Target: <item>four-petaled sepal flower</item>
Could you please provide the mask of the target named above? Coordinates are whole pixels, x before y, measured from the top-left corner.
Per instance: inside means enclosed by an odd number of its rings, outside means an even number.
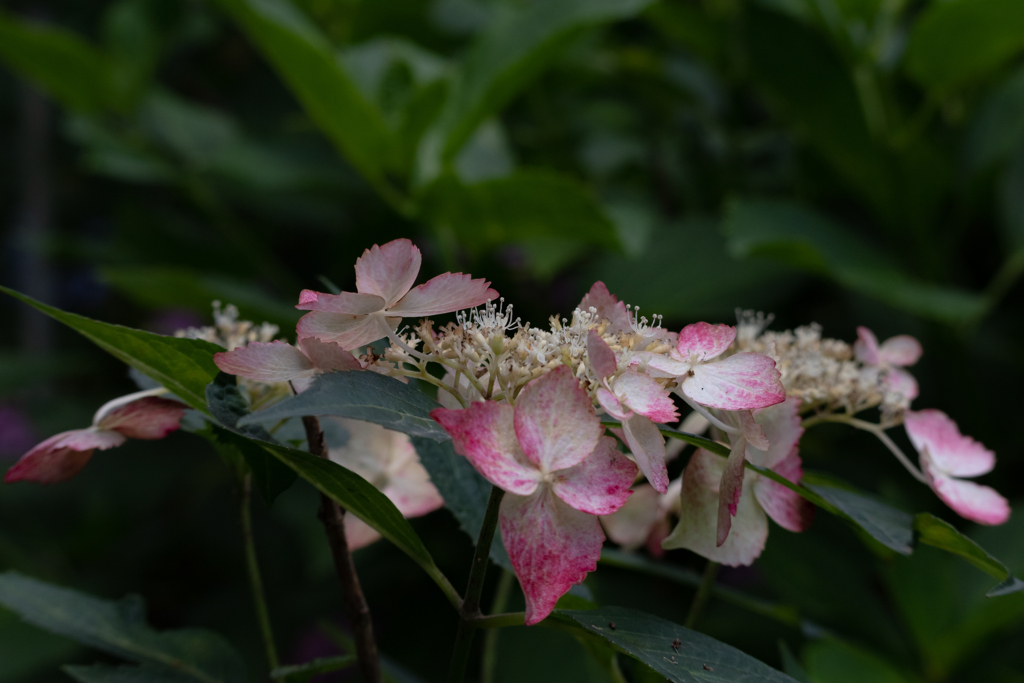
[[[491,402],[475,403],[463,410],[437,408],[430,414],[452,437],[456,451],[465,456],[488,481],[506,491],[500,510],[500,525],[503,541],[526,598],[526,625],[538,623],[552,611],[559,597],[595,569],[604,538],[597,515],[612,514],[625,503],[638,468],[615,448],[615,440],[604,436],[590,400],[567,367],[561,366],[527,385],[517,399],[515,407]]]
[[[919,456],[921,468],[931,487],[943,502],[964,518],[986,525],[997,525],[1006,522],[1011,514],[1007,500],[993,489],[964,479],[966,477],[976,477],[990,472],[995,466],[995,454],[974,439],[961,433],[955,421],[939,410],[928,409],[919,411],[908,411],[905,415],[905,429]]]
[[[900,335],[892,337],[880,344],[872,331],[868,328],[861,326],[857,328],[858,339],[853,346],[856,358],[867,365],[876,367],[886,372],[886,385],[890,391],[900,394],[908,403],[917,397],[919,392],[918,385],[914,377],[902,368],[916,364],[922,354],[922,347],[917,339],[909,335]]]
[[[128,438],[146,440],[162,439],[178,428],[187,408],[177,401],[151,396],[147,396],[118,407],[105,414],[89,428],[64,432],[51,437],[33,448],[8,470],[4,477],[4,482],[31,481],[44,484],[61,482],[72,478],[87,464],[95,450],[104,450],[122,445]]]
[[[356,349],[386,336],[395,329],[402,317],[421,317],[447,313],[480,305],[497,297],[498,293],[489,287],[489,282],[460,273],[444,273],[413,289],[421,264],[420,250],[409,239],[400,239],[366,250],[355,264],[357,293],[343,292],[337,295],[302,290],[296,309],[312,311],[300,319],[297,328],[298,337],[313,337],[337,343],[346,349]]]

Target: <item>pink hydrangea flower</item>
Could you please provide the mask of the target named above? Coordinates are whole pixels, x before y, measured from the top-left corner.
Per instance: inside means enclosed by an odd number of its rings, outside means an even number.
[[[443,507],[444,501],[431,481],[408,435],[386,429],[376,424],[363,421],[330,417],[338,422],[347,430],[349,438],[344,446],[329,449],[330,459],[357,473],[384,493],[406,518],[418,517]],[[365,546],[381,538],[378,532],[354,515],[348,513],[344,520],[349,548],[354,550]]]
[[[253,342],[230,351],[214,354],[214,363],[224,372],[265,383],[296,381],[298,390],[304,388],[314,375],[324,372],[337,371],[360,370],[364,368],[355,357],[336,343],[322,341],[314,337],[298,339],[297,347],[282,341],[264,342]]]
[[[669,357],[656,354],[637,354],[637,362],[646,362],[649,373],[676,377],[683,394],[701,405],[730,411],[759,409],[782,402],[786,396],[780,374],[771,358],[763,354],[747,352],[737,353],[720,360],[715,360],[730,347],[736,336],[736,328],[725,324],[713,325],[703,321],[686,326],[679,334],[677,348],[671,351]]]
[[[386,336],[395,329],[402,317],[422,317],[451,312],[480,305],[497,297],[498,293],[489,287],[489,282],[460,273],[444,273],[413,289],[421,264],[420,250],[409,239],[398,239],[365,251],[355,264],[357,293],[345,292],[336,295],[302,290],[297,309],[312,311],[300,319],[297,328],[299,338],[312,337],[337,343],[345,349],[354,349]]]
[[[525,386],[514,407],[492,402],[474,403],[465,410],[436,409],[430,414],[452,437],[457,452],[465,456],[487,480],[507,492],[500,506],[501,535],[526,599],[526,625],[532,625],[546,618],[560,597],[596,567],[604,537],[597,515],[607,515],[619,509],[630,495],[629,488],[637,472],[635,464],[616,450],[614,438],[604,436],[590,400],[567,367],[561,366]]]
[[[682,482],[682,477],[671,482],[666,493],[660,493],[647,483],[634,487],[633,493],[624,505],[613,514],[601,517],[601,522],[609,539],[630,551],[645,546],[649,553],[656,557],[664,556],[662,542],[671,532],[671,517],[679,517]]]
[[[907,411],[904,418],[906,431],[919,456],[921,468],[931,487],[943,502],[964,518],[986,525],[1002,524],[1009,519],[1010,509],[1007,500],[991,488],[962,479],[966,477],[976,477],[990,472],[995,464],[995,454],[974,439],[961,433],[955,421],[939,410],[927,409],[919,411]]]
[[[618,363],[613,351],[595,330],[591,329],[588,334],[588,358],[592,369],[601,378],[602,386],[597,389],[596,396],[601,407],[610,415],[622,421],[623,436],[639,467],[653,487],[660,493],[665,493],[669,483],[665,460],[664,440],[655,423],[675,422],[680,418],[668,391],[651,377],[631,369],[618,373]]]
[[[55,483],[71,479],[87,464],[95,450],[104,450],[121,445],[129,438],[148,440],[162,439],[178,428],[187,408],[177,401],[150,396],[114,408],[98,419],[91,428],[64,432],[49,438],[28,451],[4,476],[4,482],[31,481],[39,483]]]
[[[856,358],[865,364],[876,367],[886,372],[886,380],[889,390],[901,394],[908,402],[918,397],[919,390],[915,378],[907,371],[901,368],[914,365],[922,355],[922,348],[917,339],[909,335],[900,335],[892,337],[880,344],[872,331],[865,327],[857,327],[858,339],[853,346]]]
[[[784,402],[755,412],[754,418],[766,433],[770,445],[767,450],[752,448],[742,436],[733,441],[734,453],[741,453],[739,474],[730,482],[729,462],[701,448],[692,456],[684,472],[679,523],[662,545],[665,549],[686,548],[716,562],[732,566],[749,565],[760,555],[766,543],[769,517],[788,530],[798,532],[807,529],[812,518],[813,506],[793,491],[760,474],[742,468],[744,458],[763,468],[771,470],[796,483],[803,475],[797,442],[804,431],[799,417],[800,399],[791,398]],[[727,508],[726,518],[729,522],[723,531],[723,506]]]

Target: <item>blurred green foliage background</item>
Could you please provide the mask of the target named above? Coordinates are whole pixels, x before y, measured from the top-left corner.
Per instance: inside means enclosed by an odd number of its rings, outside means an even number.
[[[909,332],[924,343],[917,407],[941,408],[1000,456],[996,471],[983,480],[1015,501],[1016,514],[1005,527],[983,529],[957,523],[1019,574],[1024,571],[1024,464],[1018,436],[1024,368],[1024,6],[1019,0],[127,0],[105,1],[19,0],[0,8],[0,131],[1,283],[83,315],[165,333],[208,321],[210,300],[236,303],[246,318],[292,327],[299,288],[323,288],[318,275],[352,289],[354,259],[371,244],[408,236],[425,251],[424,277],[451,269],[489,278],[526,321],[569,312],[595,279],[675,329],[692,321],[732,322],[736,306],[774,312],[776,330],[819,321],[828,335],[852,341],[860,323],[884,337]],[[801,536],[774,527],[764,556],[750,569],[722,572],[722,583],[789,605],[814,625],[791,628],[715,600],[702,630],[778,667],[794,656],[814,683],[1024,682],[1024,594],[985,600],[989,578],[956,558],[923,548],[911,558],[890,556],[825,514]],[[0,569],[10,568],[110,598],[142,593],[157,627],[203,626],[220,631],[248,656],[254,678],[265,676],[245,575],[232,476],[204,442],[180,433],[158,444],[136,442],[99,456],[70,484],[0,486]],[[80,338],[5,298],[0,312],[0,457],[9,463],[50,433],[85,426],[101,402],[134,388],[124,368]],[[271,608],[286,663],[337,652],[324,623],[345,627],[312,489],[301,482],[255,520]],[[442,681],[457,620],[440,594],[406,557],[382,541],[356,554],[385,655],[415,680]],[[900,507],[956,519],[867,436],[832,426],[813,430],[801,447],[807,468],[833,472]],[[568,635],[519,627],[501,632],[496,681],[603,681],[605,676]],[[57,665],[96,657],[0,612],[0,682],[67,680]],[[633,606],[681,623],[693,589],[604,566],[586,582],[599,603]],[[463,584],[472,546],[445,510],[413,522],[454,584]],[[675,550],[667,561],[699,569],[700,558]]]

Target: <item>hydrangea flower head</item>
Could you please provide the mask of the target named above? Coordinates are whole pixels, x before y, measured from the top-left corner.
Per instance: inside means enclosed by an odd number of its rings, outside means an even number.
[[[498,293],[489,287],[489,282],[460,273],[444,273],[413,289],[421,264],[420,250],[408,239],[400,239],[366,250],[355,264],[357,293],[343,292],[338,295],[302,290],[297,309],[312,311],[300,319],[297,329],[299,338],[312,337],[338,343],[343,349],[355,349],[388,335],[403,317],[421,317],[447,313],[480,305],[497,297]]]
[[[614,438],[604,436],[590,400],[567,367],[561,366],[525,386],[514,405],[492,402],[477,402],[462,410],[438,408],[430,414],[452,437],[456,451],[465,456],[488,481],[506,491],[500,507],[500,525],[503,541],[526,598],[526,625],[536,624],[549,614],[562,594],[596,568],[604,538],[597,515],[612,514],[625,503],[638,468],[615,448]]]

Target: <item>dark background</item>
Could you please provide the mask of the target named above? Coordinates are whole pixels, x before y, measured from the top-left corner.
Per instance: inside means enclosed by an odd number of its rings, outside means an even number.
[[[113,2],[5,2],[0,13],[0,283],[81,315],[164,333],[209,321],[211,299],[236,303],[246,318],[276,322],[289,335],[299,288],[323,288],[318,275],[353,290],[353,260],[370,245],[408,236],[425,252],[422,280],[449,269],[488,278],[522,318],[541,325],[552,314],[568,315],[595,279],[674,330],[692,321],[734,322],[736,306],[775,312],[774,330],[818,321],[827,335],[853,342],[859,324],[885,337],[911,333],[924,345],[917,407],[938,407],[999,455],[998,467],[981,479],[1014,501],[1017,512],[1006,526],[987,530],[963,522],[914,480],[869,436],[832,425],[814,429],[801,444],[806,467],[834,474],[909,511],[931,511],[956,524],[1018,573],[1024,572],[1024,460],[1020,451],[1024,238],[1024,10],[1018,0],[686,0],[581,2],[548,0],[546,12],[524,0],[272,0],[306,17],[323,54],[333,53],[387,140],[388,153],[353,162],[377,134],[348,118],[349,105],[314,111],[338,83],[272,59],[237,23],[245,3],[179,0],[120,0]],[[186,434],[102,452],[69,484],[0,486],[0,566],[110,598],[141,593],[157,628],[201,626],[218,630],[247,656],[254,677],[266,675],[246,580],[232,475],[205,442]],[[798,536],[773,526],[766,552],[752,568],[722,572],[722,582],[793,606],[838,637],[824,639],[713,601],[702,630],[780,667],[780,640],[797,654],[816,682],[1024,681],[1024,594],[985,600],[990,579],[959,559],[923,547],[911,559],[884,555],[823,512],[810,532]],[[51,433],[86,426],[98,405],[134,388],[124,367],[79,337],[6,298],[0,313],[0,470]],[[270,511],[256,502],[257,542],[283,658],[292,663],[337,652],[321,622],[345,626],[311,487],[299,482]],[[456,618],[432,583],[398,550],[380,542],[356,554],[384,654],[423,681],[443,680]],[[497,681],[600,681],[604,676],[569,635],[519,627],[500,634]],[[66,680],[57,665],[97,657],[0,611],[0,682]],[[693,590],[621,569],[602,567],[586,583],[600,603],[630,606],[682,622]],[[412,523],[455,585],[462,586],[472,547],[447,511],[440,511]],[[432,129],[443,128],[448,104],[479,82],[490,85],[434,173],[422,171]],[[677,550],[666,561],[701,569],[701,558]]]

